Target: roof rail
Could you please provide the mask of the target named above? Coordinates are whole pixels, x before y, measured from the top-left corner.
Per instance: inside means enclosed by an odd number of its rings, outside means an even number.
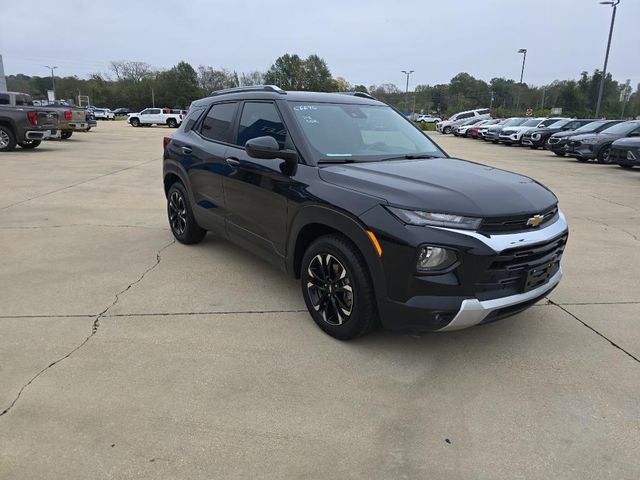
[[[251,86],[237,87],[219,90],[211,92],[210,96],[222,95],[223,94],[235,93],[255,91],[268,91],[278,93],[284,95],[288,93],[277,86],[273,85],[255,85]]]
[[[354,92],[337,92],[337,93],[345,95],[349,95],[354,96],[376,100],[373,96],[367,93],[363,92],[356,91]]]

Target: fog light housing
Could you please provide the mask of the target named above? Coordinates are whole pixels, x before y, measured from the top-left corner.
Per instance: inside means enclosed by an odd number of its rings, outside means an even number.
[[[419,272],[429,272],[446,269],[454,264],[457,259],[456,253],[453,251],[445,248],[434,246],[424,246],[419,248],[417,264],[416,267]]]
[[[628,152],[627,150],[627,154],[626,156],[628,160],[637,160],[636,156],[634,155],[633,151],[629,150]]]

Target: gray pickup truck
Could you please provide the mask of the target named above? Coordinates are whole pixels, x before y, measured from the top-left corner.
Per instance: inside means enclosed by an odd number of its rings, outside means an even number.
[[[54,137],[58,134],[58,113],[52,109],[35,107],[27,105],[10,106],[6,102],[6,93],[0,93],[0,152],[7,152],[13,150],[18,145],[25,149],[32,149],[37,147],[43,139]]]
[[[60,137],[64,140],[70,138],[73,132],[78,131],[85,132],[90,130],[92,126],[88,121],[85,109],[71,105],[66,102],[58,101],[50,102],[45,100],[41,101],[34,101],[29,94],[17,92],[7,92],[3,94],[9,96],[9,105],[16,106],[23,104],[45,108],[57,111],[59,120],[59,125]]]

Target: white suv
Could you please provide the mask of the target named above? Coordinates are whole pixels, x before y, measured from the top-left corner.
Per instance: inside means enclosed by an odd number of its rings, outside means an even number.
[[[453,127],[473,118],[480,119],[490,119],[490,109],[484,108],[460,112],[453,115],[446,120],[436,123],[436,130],[444,134],[448,134],[451,133]]]

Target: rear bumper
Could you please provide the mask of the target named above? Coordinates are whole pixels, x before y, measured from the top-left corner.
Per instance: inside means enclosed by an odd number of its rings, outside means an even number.
[[[69,122],[69,127],[77,131],[85,131],[89,128],[89,124],[86,122]]]
[[[26,131],[25,134],[25,139],[30,140],[43,140],[47,135],[47,130],[35,130],[30,131]]]

